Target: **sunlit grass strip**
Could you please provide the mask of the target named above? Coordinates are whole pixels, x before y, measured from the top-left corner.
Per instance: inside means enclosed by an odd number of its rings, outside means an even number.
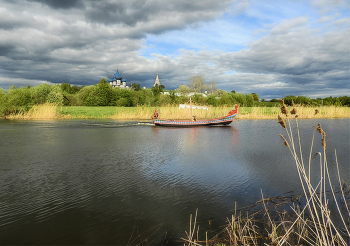
[[[84,106],[58,106],[57,108],[57,112],[58,112],[61,118],[84,119],[108,119],[112,117],[112,116],[116,114],[118,108],[113,106],[94,107]]]
[[[191,119],[191,114],[189,109],[180,109],[177,107],[170,106],[166,107],[146,107],[124,108],[117,108],[115,115],[111,116],[112,119],[141,119],[143,120],[150,119],[155,109],[158,109],[159,113],[159,118],[166,119]],[[330,106],[318,108],[314,107],[305,107],[301,106],[297,107],[299,119],[320,118],[350,118],[350,107],[340,107]],[[280,111],[280,107],[239,107],[236,119],[276,119]],[[233,109],[233,107],[209,107],[208,110],[198,109],[192,109],[192,115],[196,115],[198,119],[216,118],[227,115],[229,111]],[[314,114],[316,109],[318,109],[318,113]]]
[[[158,109],[159,113],[159,118],[179,120],[184,119],[191,119],[191,116],[196,115],[198,119],[205,119],[221,117],[227,115],[228,112],[234,108],[225,106],[221,107],[209,107],[208,110],[200,109],[193,109],[191,114],[189,109],[180,109],[176,106],[171,105],[162,107],[118,107],[110,106],[98,107],[76,106],[56,106],[52,104],[41,105],[35,106],[27,112],[20,112],[6,117],[9,119],[104,119],[127,120],[150,120],[155,109]],[[325,106],[320,108],[312,107],[297,106],[296,108],[299,119],[322,118],[350,118],[350,107]],[[239,107],[236,119],[276,119],[280,111],[280,107]],[[289,110],[293,109],[289,106]]]
[[[48,103],[43,105],[33,106],[28,112],[20,111],[20,112],[16,114],[12,114],[6,117],[8,119],[23,119],[27,120],[40,119],[55,119],[59,117],[59,115],[57,112],[57,106],[54,104],[50,104]]]

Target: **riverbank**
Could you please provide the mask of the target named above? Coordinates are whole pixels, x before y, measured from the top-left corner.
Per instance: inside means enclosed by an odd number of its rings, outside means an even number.
[[[155,109],[158,109],[160,118],[171,119],[190,119],[190,109],[180,109],[174,106],[164,107],[107,107],[67,106],[58,106],[47,104],[43,105],[35,106],[27,112],[21,112],[17,114],[13,114],[6,117],[8,119],[48,119],[105,119],[128,120],[150,120]],[[338,107],[334,106],[312,107],[296,106],[297,114],[299,119],[320,118],[350,118],[350,107]],[[280,107],[240,107],[236,119],[277,119],[278,114],[280,114]],[[197,116],[198,119],[215,118],[226,115],[233,107],[209,107],[209,110],[197,109],[192,110],[192,114]],[[292,110],[292,106],[288,109]]]

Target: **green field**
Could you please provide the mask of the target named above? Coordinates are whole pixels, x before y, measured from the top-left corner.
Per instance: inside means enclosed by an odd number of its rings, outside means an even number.
[[[57,108],[57,112],[60,114],[64,116],[70,116],[73,118],[98,118],[100,119],[109,118],[114,115],[115,115],[117,111],[117,107],[111,106],[98,107],[78,106],[63,106]]]

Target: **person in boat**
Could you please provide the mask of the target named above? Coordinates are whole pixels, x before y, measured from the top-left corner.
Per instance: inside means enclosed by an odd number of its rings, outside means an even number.
[[[192,121],[196,121],[197,120],[196,116],[192,116]]]
[[[153,115],[153,118],[156,119],[158,118],[158,110],[156,109]]]

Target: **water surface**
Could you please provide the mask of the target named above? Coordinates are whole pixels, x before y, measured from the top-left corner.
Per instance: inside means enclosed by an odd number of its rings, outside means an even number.
[[[294,162],[288,149],[278,134],[286,134],[276,120],[236,120],[229,126],[186,128],[167,128],[155,127],[147,123],[113,121],[109,120],[20,121],[0,120],[0,244],[47,244],[51,245],[98,244],[126,245],[143,233],[149,235],[153,244],[180,244],[177,240],[188,231],[189,218],[198,208],[198,221],[202,230],[212,232],[219,230],[236,205],[240,207],[247,206],[261,199],[261,191],[265,197],[280,195],[290,192],[297,194],[302,193]],[[308,158],[314,125],[321,123],[327,135],[327,156],[331,172],[335,172],[334,148],[336,149],[343,179],[350,182],[349,134],[350,130],[350,119],[321,120],[299,120],[304,156]],[[313,154],[322,150],[320,136],[316,133]],[[318,178],[318,158],[314,159],[314,180]]]

